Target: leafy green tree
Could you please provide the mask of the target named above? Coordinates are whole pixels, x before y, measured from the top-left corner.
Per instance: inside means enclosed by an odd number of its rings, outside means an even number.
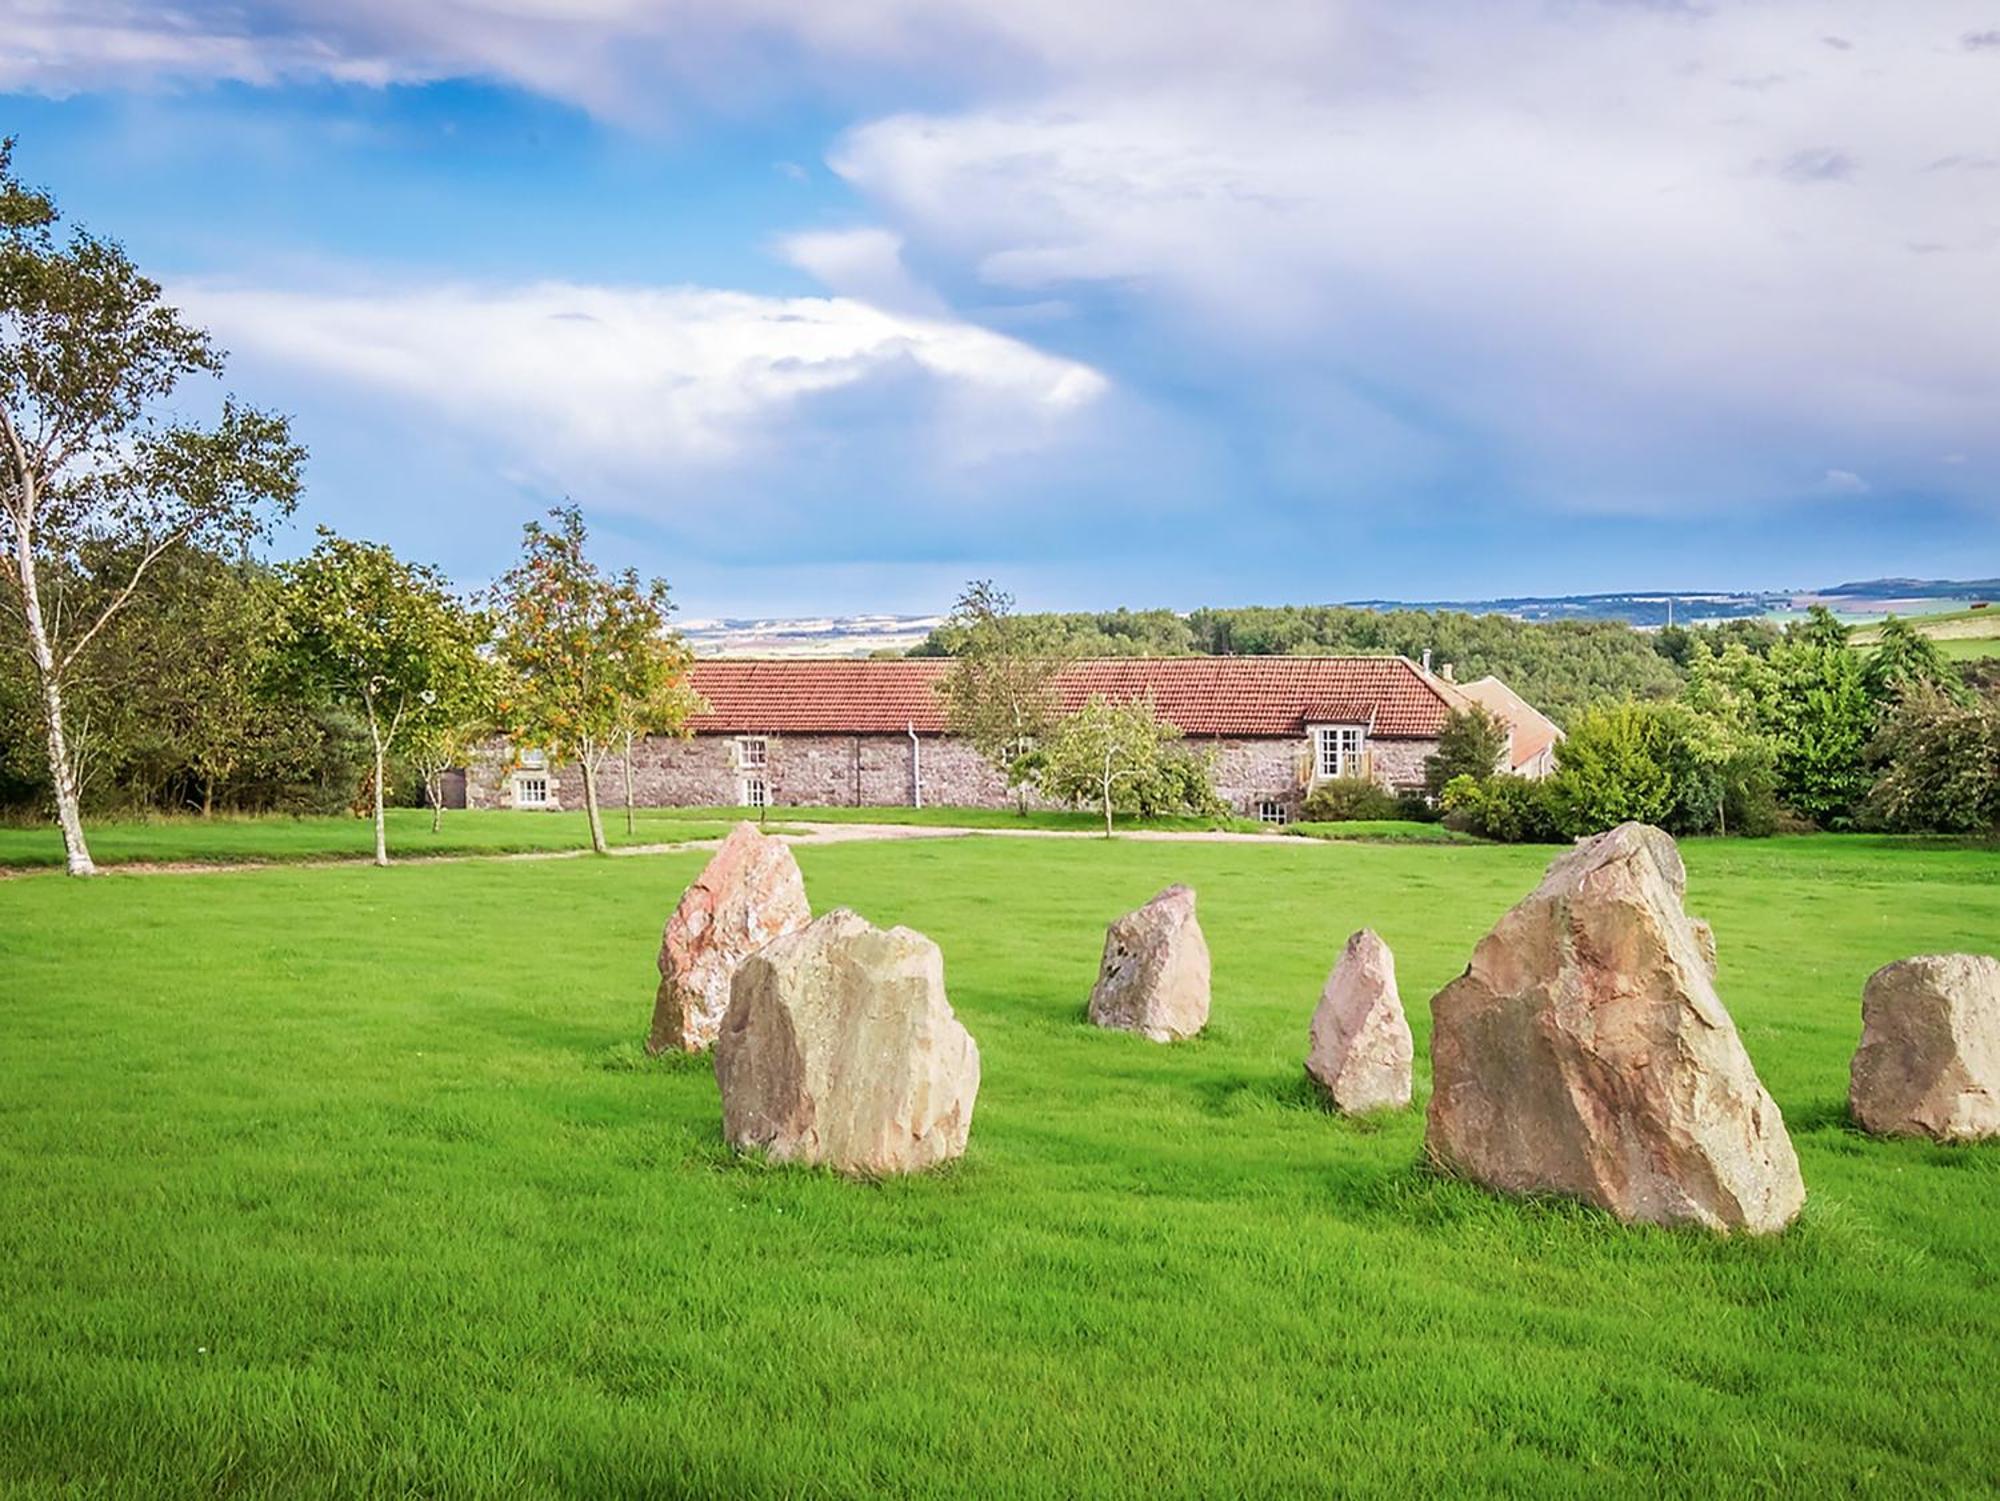
[[[1496,774],[1502,769],[1510,741],[1508,726],[1483,707],[1476,704],[1449,714],[1439,734],[1438,749],[1425,763],[1425,788],[1434,797],[1439,795],[1445,785],[1459,775],[1469,775],[1480,781]]]
[[[1051,642],[1055,632],[1036,628],[1015,612],[1013,598],[986,579],[968,583],[937,636],[949,643],[952,665],[938,685],[950,731],[970,743],[1020,795],[1020,809],[1025,812],[1025,791],[1038,766],[1037,748],[1055,721],[1059,708],[1057,678],[1068,653]]]
[[[1773,688],[1765,725],[1774,747],[1779,797],[1784,803],[1826,828],[1850,827],[1873,781],[1866,759],[1876,723],[1876,708],[1864,682],[1860,657],[1849,648],[1803,632],[1772,651]]]
[[[1824,649],[1846,648],[1850,643],[1850,631],[1826,606],[1816,604],[1809,607],[1806,616],[1789,624],[1785,629],[1784,640],[1795,645]]]
[[[1934,640],[1893,614],[1884,621],[1874,648],[1865,659],[1862,673],[1864,686],[1879,709],[1887,710],[1914,685],[1922,685],[1960,703],[1969,701],[1960,676],[1942,654]]]
[[[1919,680],[1908,685],[1890,709],[1873,751],[1884,768],[1870,794],[1869,811],[1889,829],[1910,832],[1972,833],[2000,827],[2000,709],[1987,699],[1961,700]]]
[[[214,427],[162,421],[155,414],[188,375],[219,373],[223,359],[203,334],[185,323],[118,245],[79,230],[58,241],[54,201],[14,176],[11,139],[0,143],[0,541],[11,562],[6,574],[35,682],[52,793],[71,875],[95,873],[81,821],[78,768],[66,718],[66,689],[88,666],[90,652],[160,558],[190,541],[247,543],[295,505],[303,456],[283,419],[226,400]],[[95,603],[76,615],[44,593],[51,576],[87,580]],[[116,557],[116,575],[94,574],[93,558]],[[119,544],[105,553],[92,550],[108,538]]]
[[[1574,837],[1594,833],[1631,820],[1664,826],[1671,822],[1681,796],[1674,777],[1675,748],[1672,727],[1658,705],[1628,702],[1594,707],[1579,714],[1556,750],[1557,769],[1549,781],[1550,803],[1562,833]]]
[[[631,723],[635,706],[659,692],[669,604],[668,588],[660,579],[642,583],[635,569],[604,573],[586,555],[587,532],[579,508],[567,504],[550,511],[552,525],[526,524],[522,559],[497,582],[494,594],[499,623],[498,645],[509,675],[501,715],[512,735],[580,768],[592,850],[608,854],[597,787],[603,760],[622,739],[621,726]]]
[[[318,542],[308,557],[282,569],[283,588],[272,668],[274,688],[359,708],[366,722],[373,754],[372,798],[376,865],[388,865],[384,803],[388,760],[436,703],[463,698],[482,670],[480,651],[486,633],[483,619],[454,598],[441,574],[428,566],[403,562],[387,546],[344,539],[321,527]]]
[[[1081,709],[1056,721],[1042,749],[1039,784],[1045,795],[1066,803],[1095,803],[1101,807],[1107,839],[1112,835],[1115,809],[1133,807],[1132,790],[1155,776],[1169,744],[1180,736],[1177,728],[1159,718],[1150,698],[1115,703],[1097,694]]]

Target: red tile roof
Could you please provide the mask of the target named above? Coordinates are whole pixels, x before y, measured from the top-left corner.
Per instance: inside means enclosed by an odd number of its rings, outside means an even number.
[[[1453,688],[1401,657],[1192,657],[1095,659],[1074,663],[1062,672],[1058,688],[1066,712],[1098,694],[1117,701],[1152,695],[1160,715],[1190,736],[1290,737],[1312,723],[1368,723],[1378,738],[1433,738],[1461,699]],[[704,659],[692,668],[692,683],[712,708],[691,723],[696,733],[899,733],[912,726],[920,735],[944,732],[943,703],[934,686],[950,668],[943,658],[889,660],[809,659]]]

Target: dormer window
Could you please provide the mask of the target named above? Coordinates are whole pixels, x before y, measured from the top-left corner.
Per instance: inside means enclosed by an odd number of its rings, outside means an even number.
[[[1358,774],[1362,771],[1366,737],[1365,727],[1356,725],[1314,726],[1314,764],[1316,780]]]

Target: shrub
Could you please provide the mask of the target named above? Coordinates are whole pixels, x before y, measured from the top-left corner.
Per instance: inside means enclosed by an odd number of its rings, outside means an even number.
[[[1547,782],[1504,773],[1481,780],[1463,774],[1446,785],[1442,797],[1447,826],[1501,842],[1552,842],[1561,838]]]
[[[1216,818],[1226,817],[1231,810],[1214,788],[1212,758],[1181,747],[1163,750],[1157,764],[1131,787],[1132,810],[1144,817],[1183,815]]]
[[[1394,795],[1368,777],[1349,775],[1325,780],[1313,787],[1304,801],[1303,818],[1310,822],[1338,822],[1384,820],[1398,818],[1400,803]]]

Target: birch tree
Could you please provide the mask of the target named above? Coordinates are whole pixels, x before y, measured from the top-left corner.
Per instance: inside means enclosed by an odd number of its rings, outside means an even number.
[[[550,511],[550,525],[532,521],[525,526],[522,559],[496,583],[494,594],[499,649],[508,677],[501,719],[514,738],[579,767],[592,851],[607,854],[598,784],[606,756],[625,739],[636,709],[654,690],[670,607],[667,586],[658,579],[643,583],[634,569],[606,574],[586,556],[586,530],[579,508],[569,504]]]
[[[71,875],[95,874],[81,820],[78,763],[65,720],[65,689],[156,562],[188,541],[245,546],[296,504],[303,455],[283,419],[226,400],[214,427],[163,421],[157,411],[188,376],[219,374],[224,359],[202,332],[186,324],[117,244],[77,229],[58,241],[54,201],[14,176],[11,139],[0,141],[0,544],[7,554],[7,595],[34,678],[56,813]]]
[[[462,606],[435,568],[401,561],[387,546],[342,538],[323,528],[311,555],[281,570],[284,586],[274,655],[276,684],[311,698],[349,704],[363,712],[373,753],[372,803],[376,865],[387,865],[385,794],[388,759],[440,699],[460,695],[481,667],[479,650],[485,635],[483,618]]]

